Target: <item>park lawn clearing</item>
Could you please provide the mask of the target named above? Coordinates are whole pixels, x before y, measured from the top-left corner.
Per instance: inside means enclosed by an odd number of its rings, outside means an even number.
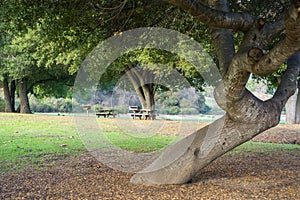
[[[76,129],[75,123],[72,116],[59,116],[37,115],[30,115],[14,114],[0,113],[0,160],[1,166],[0,171],[0,175],[5,173],[30,167],[38,168],[40,166],[47,165],[50,161],[71,155],[77,155],[86,152],[86,149],[79,136]],[[140,138],[130,137],[130,134],[123,134],[113,121],[105,119],[104,120],[98,119],[99,125],[103,127],[104,131],[103,134],[114,144],[126,150],[140,152],[147,152],[161,149],[172,142],[177,140],[181,137],[162,135],[154,135],[148,138]]]
[[[282,131],[290,129],[286,125],[271,129],[259,139],[253,139],[257,142],[248,142],[238,147],[215,161],[210,165],[200,171],[191,184],[179,186],[136,186],[128,183],[132,174],[120,172],[109,168],[100,163],[87,152],[78,134],[72,116],[25,115],[0,113],[0,199],[64,199],[68,198],[85,199],[192,199],[214,198],[219,199],[299,199],[300,173],[300,145],[286,143],[290,141],[298,141],[300,126],[295,126],[289,131]],[[179,122],[173,121],[167,121],[164,127],[158,134],[148,138],[131,139],[130,134],[122,134],[120,128],[115,125],[115,119],[98,119],[99,125],[105,128],[105,135],[115,144],[123,149],[140,152],[154,151],[163,147],[189,133],[190,129],[184,129],[182,135],[174,134]],[[151,122],[138,120],[134,123],[149,123]],[[281,137],[273,137],[281,133]],[[267,142],[270,137],[272,143]]]
[[[1,173],[8,171],[30,167],[37,167],[44,164],[53,159],[56,159],[62,156],[81,153],[85,150],[80,140],[70,117],[52,117],[40,115],[30,115],[12,114],[0,113],[0,153]]]
[[[28,115],[0,113],[0,156],[1,168],[0,172],[10,171],[34,166],[37,167],[46,163],[46,161],[54,160],[69,155],[76,155],[86,151],[85,147],[77,133],[75,123],[72,116]],[[177,121],[166,121],[163,128],[155,135],[147,135],[146,133],[144,137],[138,137],[133,133],[123,133],[122,128],[117,124],[115,120],[102,119],[98,119],[99,125],[102,127],[103,133],[111,143],[119,147],[130,151],[141,152],[148,152],[162,149],[166,146],[179,140],[185,135],[189,134],[192,130],[187,128],[194,126],[201,127],[208,123],[200,123],[190,122],[185,129],[181,128],[182,133],[179,135],[176,131],[181,124]],[[256,152],[262,154],[278,150],[280,151],[299,150],[299,145],[253,142],[248,142],[240,146],[230,153]],[[130,124],[135,125],[148,125],[152,121],[141,121],[137,120]],[[293,134],[297,134],[296,137],[300,137],[300,132],[294,132],[298,129],[294,127]],[[262,135],[261,139],[265,140],[265,136]],[[280,137],[284,140],[284,136]]]

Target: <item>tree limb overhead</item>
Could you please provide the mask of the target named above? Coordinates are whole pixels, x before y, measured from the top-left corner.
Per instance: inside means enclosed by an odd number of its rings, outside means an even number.
[[[251,15],[246,13],[242,13],[226,12],[213,9],[197,1],[191,0],[169,0],[170,3],[188,12],[200,21],[208,25],[213,27],[230,29],[244,31],[244,32],[251,28],[252,24],[254,23],[255,19],[256,18]]]

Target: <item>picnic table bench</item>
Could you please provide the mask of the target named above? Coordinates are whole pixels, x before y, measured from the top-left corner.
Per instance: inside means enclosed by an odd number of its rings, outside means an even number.
[[[109,116],[113,116],[115,119],[116,114],[117,115],[114,111],[113,109],[101,109],[96,112],[96,116],[99,118],[101,116],[103,116],[105,118],[109,118]]]
[[[155,111],[150,109],[139,109],[139,107],[137,106],[129,106],[129,114],[133,119],[138,118],[141,120],[142,119],[146,119],[144,120],[151,119],[151,120],[155,119],[156,115],[155,116]]]

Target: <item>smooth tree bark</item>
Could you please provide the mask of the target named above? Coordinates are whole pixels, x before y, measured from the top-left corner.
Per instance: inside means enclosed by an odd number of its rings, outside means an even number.
[[[29,101],[27,93],[27,80],[26,78],[22,78],[21,81],[18,82],[19,88],[20,107],[20,113],[27,114],[31,114],[30,105],[29,106]]]
[[[300,0],[294,0],[289,9],[280,20],[268,24],[262,19],[246,13],[231,13],[227,0],[197,0],[169,0],[170,3],[188,12],[196,18],[210,27],[218,61],[221,73],[223,77],[221,83],[215,88],[215,98],[219,106],[226,111],[225,116],[188,136],[179,142],[169,147],[149,166],[132,177],[130,182],[141,184],[181,184],[190,181],[198,171],[220,156],[264,131],[279,124],[281,112],[288,99],[297,89],[297,79],[300,69],[300,27]],[[266,101],[262,101],[245,88],[247,82],[251,73],[259,76],[270,74],[276,71],[286,60],[289,65],[273,97]],[[243,39],[236,51],[234,48],[233,31],[240,31],[244,33]],[[279,34],[285,31],[285,38],[278,42],[269,51],[265,51]]]
[[[285,108],[286,106],[286,123],[289,124],[300,124],[300,96],[299,87],[298,89],[295,93],[295,94],[291,96],[289,100],[287,102]]]
[[[296,112],[296,117],[295,124],[300,124],[300,90],[299,92],[300,88],[298,88],[297,98],[296,105],[295,114]]]

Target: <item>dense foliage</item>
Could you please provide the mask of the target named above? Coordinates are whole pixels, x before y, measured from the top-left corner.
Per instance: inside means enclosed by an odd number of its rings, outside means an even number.
[[[15,80],[17,86],[26,81],[27,93],[32,93],[39,97],[53,95],[57,97],[65,97],[71,94],[65,91],[70,89],[80,65],[84,59],[98,43],[109,37],[130,29],[141,27],[162,27],[172,29],[188,35],[202,44],[215,59],[214,48],[211,44],[211,36],[207,26],[197,21],[193,16],[166,2],[141,0],[107,1],[103,0],[93,1],[81,1],[77,0],[59,1],[47,0],[42,3],[38,1],[26,1],[22,0],[14,1],[1,1],[0,28],[0,80],[6,79],[10,85]],[[115,61],[107,73],[104,84],[101,89],[109,90],[114,87],[119,78],[128,70],[128,66],[134,67],[148,63],[163,63],[172,66],[188,80],[191,85],[201,90],[204,83],[200,75],[185,61],[167,52],[145,49],[139,51],[131,52]],[[267,21],[274,21],[286,11],[289,1],[274,1],[271,7],[268,1],[230,1],[230,7],[235,11],[242,11],[257,15]],[[269,85],[277,86],[279,78],[282,74],[282,70],[266,77],[269,81]],[[236,31],[235,40],[240,41],[243,34]],[[161,72],[157,68],[153,69],[155,75]],[[14,89],[10,94],[15,95]]]

